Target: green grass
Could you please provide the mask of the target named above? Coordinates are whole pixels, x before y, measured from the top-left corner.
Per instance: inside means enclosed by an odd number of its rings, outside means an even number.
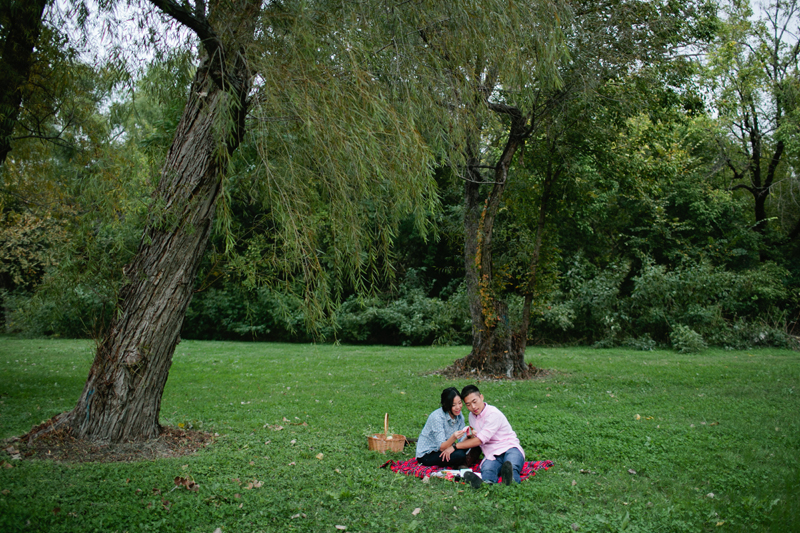
[[[190,426],[221,434],[213,445],[190,457],[122,464],[55,464],[45,461],[13,461],[14,469],[0,468],[0,531],[158,531],[235,532],[282,531],[337,532],[337,524],[352,532],[412,531],[451,532],[518,531],[570,532],[618,531],[800,531],[800,353],[776,350],[742,352],[708,351],[700,355],[587,349],[530,349],[527,360],[556,372],[542,381],[480,384],[486,399],[504,411],[520,438],[529,459],[551,459],[556,465],[517,486],[472,488],[435,478],[428,483],[376,468],[386,460],[404,455],[367,452],[366,435],[382,428],[383,413],[389,411],[392,431],[416,437],[444,387],[467,385],[426,374],[465,354],[465,348],[412,348],[185,342],[178,345],[162,405],[162,424]],[[0,339],[0,438],[10,437],[75,404],[90,366],[93,346],[87,341]],[[174,488],[174,477],[190,475],[201,487],[197,493]],[[261,488],[245,488],[253,479],[264,482]],[[273,431],[266,424],[281,424],[285,430]]]

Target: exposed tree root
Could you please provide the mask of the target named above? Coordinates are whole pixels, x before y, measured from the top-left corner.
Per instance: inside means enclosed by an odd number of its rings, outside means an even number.
[[[160,435],[156,438],[145,441],[110,444],[86,441],[74,438],[68,428],[49,429],[55,419],[52,419],[31,429],[28,434],[6,440],[2,447],[12,460],[41,459],[62,462],[131,462],[184,456],[191,454],[213,442],[214,436],[206,432],[162,426]]]
[[[434,373],[449,379],[470,379],[476,381],[507,381],[541,379],[554,373],[550,370],[536,367],[529,363],[526,366],[525,371],[509,378],[504,372],[496,373],[481,371],[474,369],[466,369],[461,362],[464,359],[459,359],[451,365]]]

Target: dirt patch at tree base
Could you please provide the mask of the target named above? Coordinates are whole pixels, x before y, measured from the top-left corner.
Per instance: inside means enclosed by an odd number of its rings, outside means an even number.
[[[66,430],[56,430],[30,441],[18,438],[6,440],[3,446],[5,452],[12,460],[3,463],[13,466],[15,461],[33,459],[80,463],[87,462],[133,462],[178,457],[192,454],[213,442],[214,436],[209,433],[166,426],[162,428],[160,436],[146,441],[106,444],[75,439]]]
[[[517,377],[510,378],[503,374],[495,374],[473,370],[465,370],[455,365],[451,365],[443,369],[431,372],[432,375],[439,375],[448,379],[464,379],[485,382],[512,381],[539,380],[547,377],[556,373],[555,371],[536,367],[529,365],[525,375]]]

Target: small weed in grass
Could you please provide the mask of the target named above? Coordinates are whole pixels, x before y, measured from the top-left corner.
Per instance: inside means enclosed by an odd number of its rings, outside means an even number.
[[[162,405],[162,424],[219,434],[212,445],[190,456],[125,463],[68,463],[0,457],[0,531],[174,531],[178,532],[337,531],[363,532],[402,531],[436,532],[553,531],[799,531],[800,465],[800,353],[775,350],[740,352],[706,350],[700,354],[584,349],[531,349],[527,361],[554,371],[547,378],[526,382],[481,382],[486,401],[503,409],[520,438],[529,460],[550,459],[556,465],[517,486],[472,488],[435,478],[428,483],[377,468],[386,460],[411,457],[414,451],[383,455],[367,451],[367,435],[383,431],[383,413],[390,412],[390,432],[416,437],[444,387],[467,385],[429,373],[464,355],[464,348],[407,348],[193,342],[178,345]],[[9,438],[74,405],[92,360],[91,342],[2,338],[0,345],[0,437]]]

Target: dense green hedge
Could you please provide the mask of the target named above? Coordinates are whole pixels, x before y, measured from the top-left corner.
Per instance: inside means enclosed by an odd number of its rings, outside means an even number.
[[[630,263],[612,263],[602,270],[578,255],[569,263],[560,279],[560,290],[534,306],[529,334],[534,344],[591,344],[600,347],[625,346],[647,350],[666,345],[686,353],[713,346],[741,349],[754,346],[797,347],[797,340],[787,333],[791,295],[784,285],[789,273],[774,263],[764,263],[753,269],[736,272],[701,262],[687,261],[672,270],[647,258],[635,270]],[[328,323],[316,325],[317,330],[311,334],[298,299],[269,289],[248,290],[232,283],[197,293],[187,311],[182,336],[187,339],[304,342],[315,340],[363,344],[419,345],[469,343],[471,330],[464,283],[453,283],[436,296],[429,295],[432,285],[419,271],[411,269],[396,292],[360,298],[353,296],[345,300]],[[34,297],[19,293],[6,295],[9,331],[35,336],[81,337],[95,334],[111,319],[111,297],[93,287],[80,286],[57,294],[39,293]],[[512,319],[520,314],[521,298],[509,298]]]

